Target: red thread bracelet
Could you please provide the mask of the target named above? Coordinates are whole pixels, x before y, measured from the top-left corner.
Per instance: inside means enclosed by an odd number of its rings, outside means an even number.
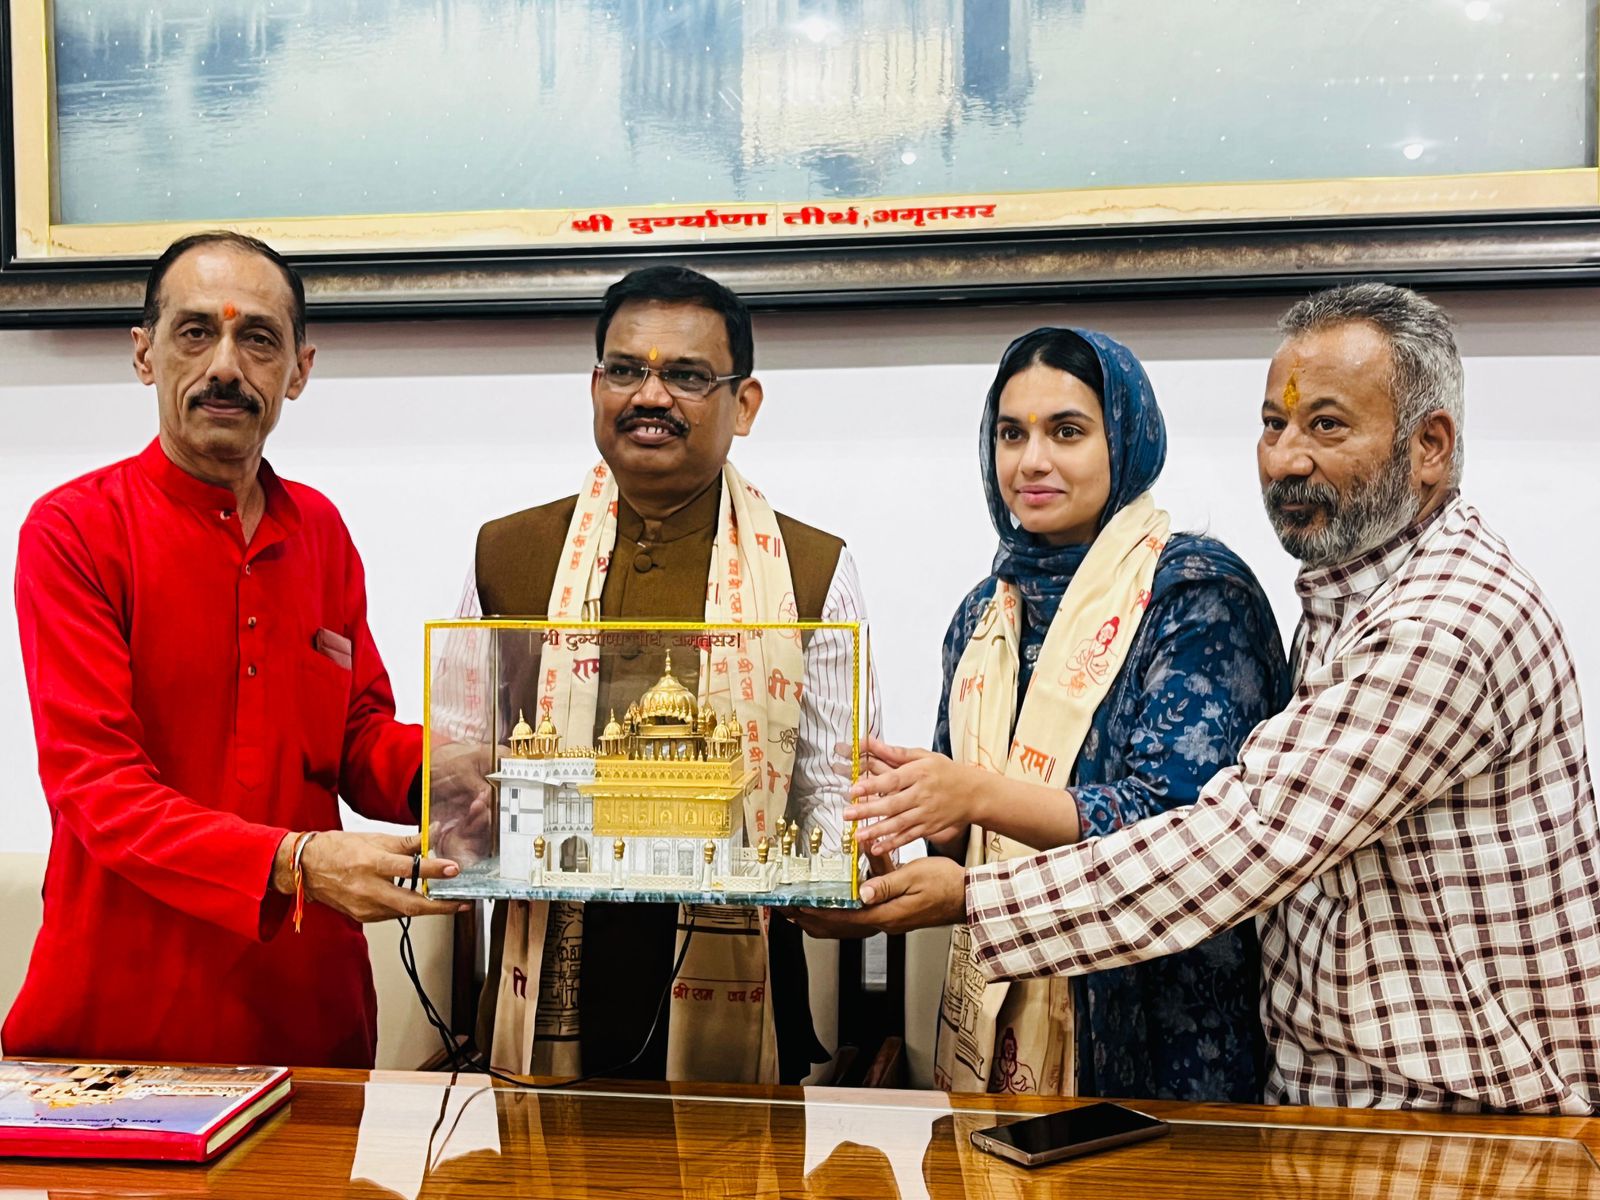
[[[294,846],[292,857],[292,869],[295,898],[293,913],[293,928],[296,933],[300,933],[304,909],[304,880],[302,862],[302,856],[305,848],[316,835],[317,831],[309,831],[299,835]]]

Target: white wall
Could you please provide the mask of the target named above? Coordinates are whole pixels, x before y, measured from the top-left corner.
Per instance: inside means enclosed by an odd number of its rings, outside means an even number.
[[[1158,494],[1181,528],[1205,528],[1232,544],[1263,578],[1286,633],[1296,617],[1291,563],[1278,547],[1261,512],[1252,452],[1277,300],[1223,300],[772,315],[757,320],[757,361],[769,395],[753,437],[735,446],[735,460],[782,511],[845,536],[862,566],[891,740],[924,743],[938,694],[938,644],[957,599],[985,572],[993,544],[976,471],[976,416],[995,361],[1009,338],[1041,323],[1091,324],[1125,340],[1146,361],[1167,415],[1172,451]],[[589,320],[330,325],[312,330],[321,349],[309,391],[288,410],[268,452],[280,472],[324,489],[341,508],[367,563],[372,624],[396,685],[401,716],[420,720],[421,622],[454,611],[478,526],[485,519],[571,492],[594,457],[585,382],[593,341]],[[1569,629],[1584,681],[1600,678],[1600,630],[1587,618],[1597,574],[1594,554],[1600,497],[1590,469],[1600,445],[1600,290],[1463,293],[1440,297],[1459,318],[1469,389],[1467,493],[1546,587]],[[153,396],[132,379],[126,334],[113,331],[0,332],[0,578],[12,579],[16,530],[36,496],[76,474],[138,451],[154,431]],[[8,586],[0,615],[0,849],[43,850],[49,842]]]

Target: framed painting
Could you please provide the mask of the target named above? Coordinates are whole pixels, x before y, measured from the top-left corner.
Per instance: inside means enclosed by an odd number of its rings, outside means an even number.
[[[0,322],[126,320],[144,267],[176,235],[221,225],[261,236],[302,262],[319,316],[585,309],[629,266],[670,257],[711,270],[760,305],[1283,288],[1362,276],[1445,283],[1589,280],[1600,274],[1599,0],[1235,0],[1227,4],[1101,0],[393,0],[2,0],[6,34]]]

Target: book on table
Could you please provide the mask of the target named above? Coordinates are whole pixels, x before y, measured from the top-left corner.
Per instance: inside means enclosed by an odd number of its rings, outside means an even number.
[[[261,1119],[288,1100],[292,1087],[289,1069],[270,1067],[118,1065],[16,1061],[0,1061],[0,1156],[20,1156],[207,1161],[230,1147]]]

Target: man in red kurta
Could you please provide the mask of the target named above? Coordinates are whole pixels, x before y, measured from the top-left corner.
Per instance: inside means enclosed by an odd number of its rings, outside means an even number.
[[[304,292],[289,265],[265,245],[231,235],[202,235],[175,244],[152,270],[142,327],[133,330],[136,373],[157,390],[161,433],[141,454],[63,485],[36,502],[19,535],[16,604],[43,782],[53,821],[42,925],[25,982],[2,1030],[7,1054],[37,1056],[370,1067],[376,1044],[376,1000],[360,921],[458,909],[395,886],[411,870],[416,838],[340,832],[337,795],[369,818],[413,824],[420,783],[421,729],[396,722],[390,684],[367,625],[363,566],[334,505],[315,490],[277,477],[260,453],[285,401],[303,390],[315,350],[304,341]],[[307,904],[298,934],[289,922],[298,844]],[[427,860],[424,877],[454,874],[453,863]]]

